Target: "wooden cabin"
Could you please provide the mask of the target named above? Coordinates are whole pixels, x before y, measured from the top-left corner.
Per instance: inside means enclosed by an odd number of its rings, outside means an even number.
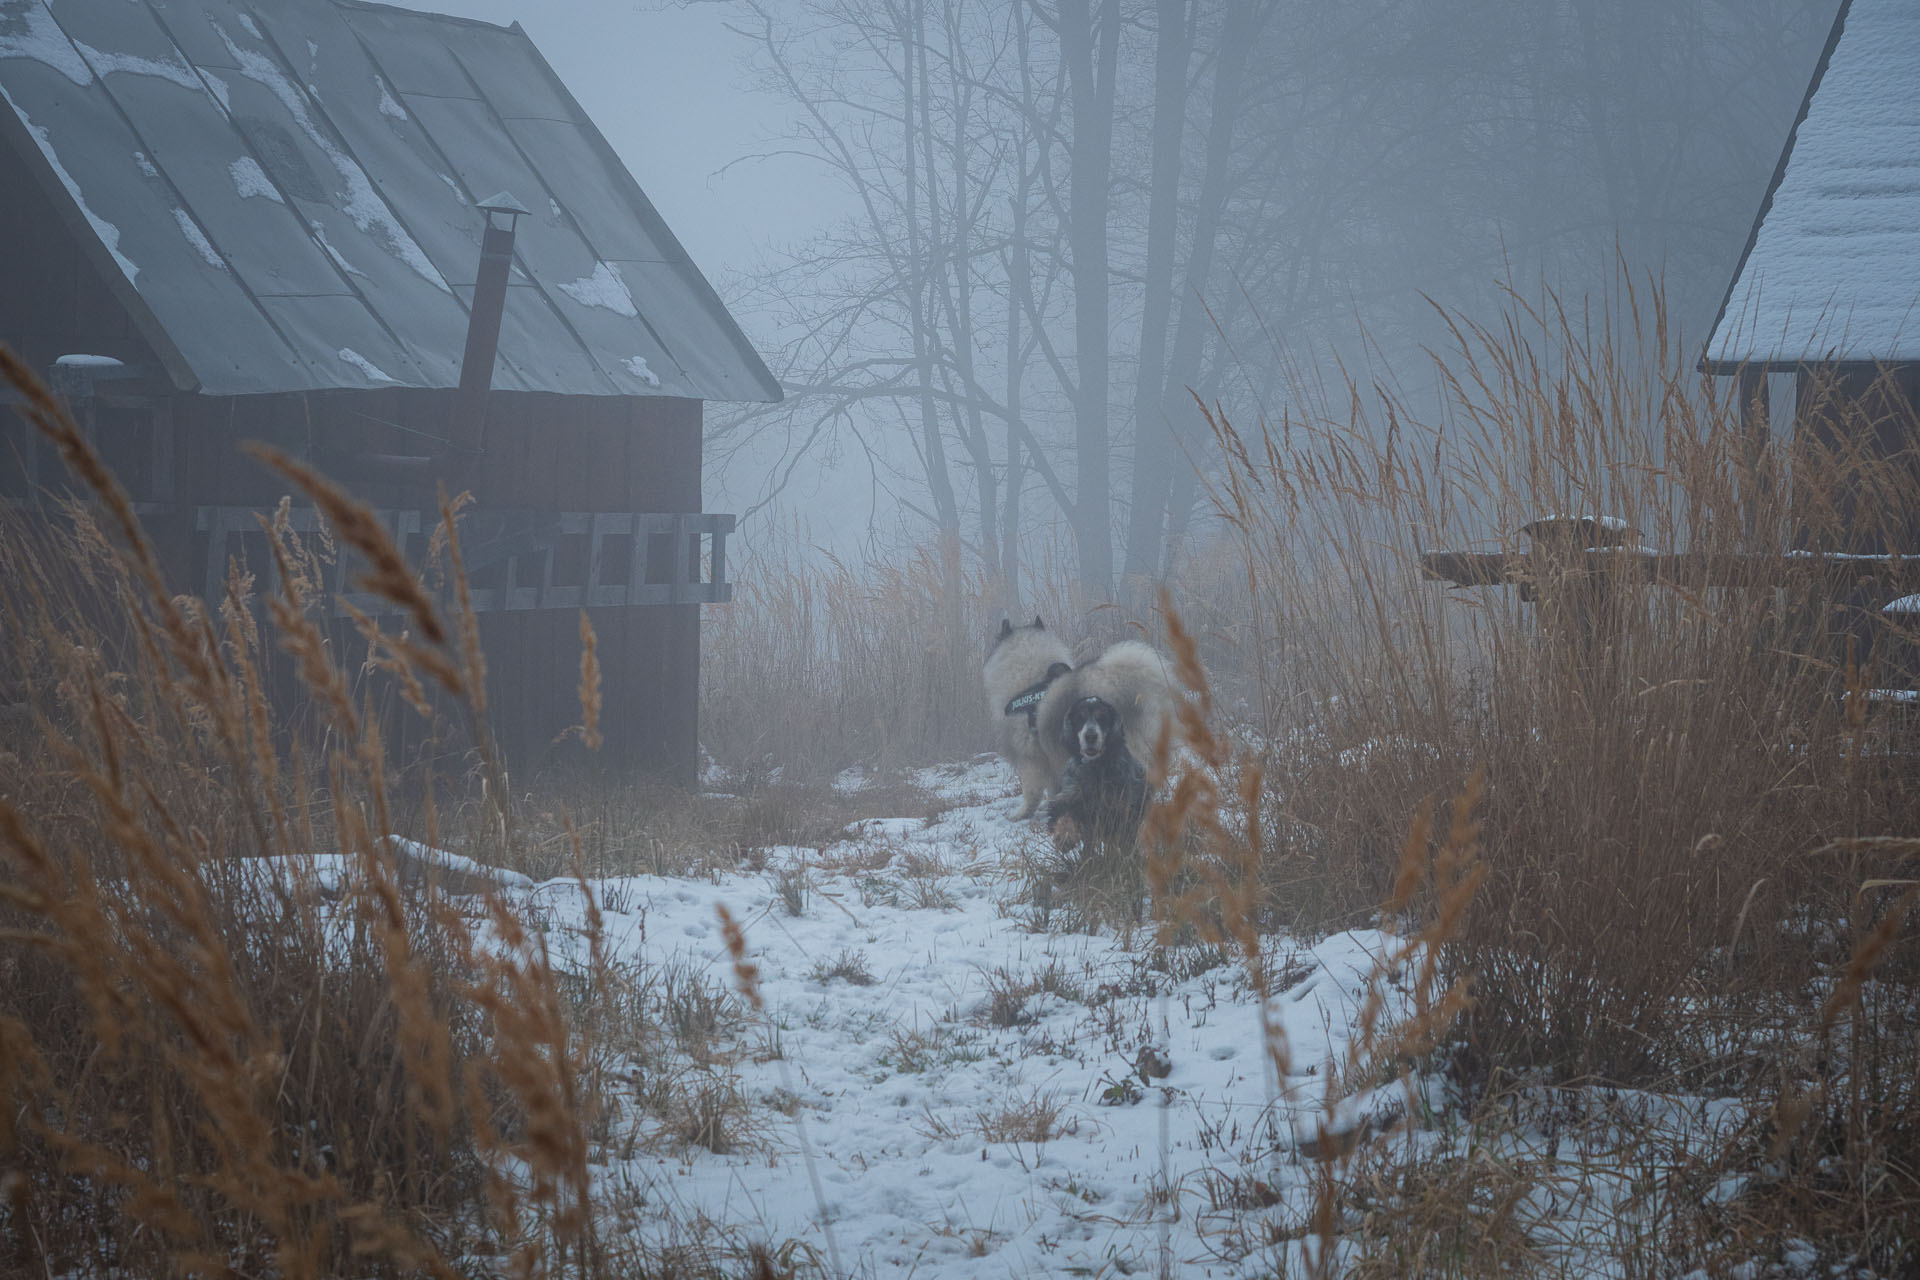
[[[1901,464],[1920,481],[1920,442],[1914,410],[1920,406],[1920,7],[1907,0],[1843,0],[1711,331],[1701,368],[1737,380],[1752,430],[1764,433],[1770,420],[1769,387],[1791,382],[1796,437],[1839,454]],[[1853,536],[1825,551],[1920,555],[1920,511],[1875,509],[1884,499],[1863,491],[1844,499]]]
[[[703,401],[779,399],[778,385],[608,144],[521,29],[344,0],[13,0],[0,12],[0,339],[49,374],[132,492],[179,588],[218,597],[230,557],[267,579],[254,513],[272,507],[288,487],[235,449],[242,440],[264,440],[344,481],[417,556],[434,524],[437,487],[474,495],[461,526],[489,668],[490,723],[510,760],[532,767],[553,737],[578,718],[578,610],[586,609],[599,635],[608,754],[686,784],[696,777],[700,606],[729,599],[725,545],[734,517],[701,511]],[[60,469],[10,413],[0,440],[0,496],[29,505]]]

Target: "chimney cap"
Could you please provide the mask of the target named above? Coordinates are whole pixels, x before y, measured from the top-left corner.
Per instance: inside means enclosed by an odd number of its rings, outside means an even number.
[[[488,213],[506,213],[518,215],[525,215],[531,212],[509,192],[503,190],[488,198],[477,202],[477,207]]]

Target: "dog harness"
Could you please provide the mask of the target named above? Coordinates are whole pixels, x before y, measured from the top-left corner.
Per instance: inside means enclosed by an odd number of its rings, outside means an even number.
[[[1072,669],[1067,664],[1055,662],[1049,669],[1045,677],[1039,682],[1027,688],[1008,701],[1002,713],[1007,716],[1025,714],[1030,729],[1037,729],[1037,710],[1051,684]]]

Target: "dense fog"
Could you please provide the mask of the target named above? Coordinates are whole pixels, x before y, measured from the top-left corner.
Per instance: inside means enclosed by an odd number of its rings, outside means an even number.
[[[1448,315],[1493,323],[1517,296],[1602,312],[1626,287],[1662,289],[1677,341],[1700,341],[1714,318],[1833,16],[1834,0],[1365,0],[1334,6],[1279,0],[744,0],[652,9],[579,3],[528,14],[491,0],[461,6],[476,17],[523,21],[614,142],[788,389],[782,405],[709,408],[709,501],[743,514],[749,544],[792,535],[845,552],[948,540],[1019,596],[1019,549],[1045,534],[1071,546],[1079,577],[1096,595],[1167,572],[1204,497],[1211,440],[1195,397],[1242,422],[1295,409],[1303,388],[1387,387],[1417,411],[1437,398],[1423,350],[1449,343]]]

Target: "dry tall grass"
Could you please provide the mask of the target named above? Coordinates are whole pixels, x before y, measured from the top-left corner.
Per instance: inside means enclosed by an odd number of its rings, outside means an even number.
[[[1920,1032],[1910,900],[1913,843],[1920,829],[1919,744],[1901,706],[1867,696],[1896,650],[1868,576],[1835,587],[1795,552],[1911,548],[1920,477],[1911,449],[1889,459],[1855,442],[1889,439],[1883,397],[1825,402],[1832,435],[1760,440],[1743,428],[1742,407],[1695,373],[1658,306],[1626,296],[1623,313],[1603,322],[1520,305],[1497,331],[1455,322],[1456,349],[1437,362],[1448,403],[1441,422],[1419,422],[1393,400],[1345,390],[1339,412],[1290,412],[1249,432],[1214,421],[1227,469],[1216,496],[1246,570],[1269,793],[1264,875],[1274,918],[1312,929],[1358,920],[1395,890],[1404,816],[1480,775],[1483,885],[1438,955],[1448,983],[1471,983],[1473,997],[1448,1045],[1453,1076],[1474,1097],[1495,1097],[1517,1084],[1597,1083],[1799,1100],[1807,1131],[1796,1139],[1825,1174],[1784,1178],[1799,1198],[1791,1221],[1814,1238],[1842,1229],[1876,1265],[1920,1266]],[[1650,573],[1633,553],[1585,553],[1597,536],[1535,540],[1526,585],[1452,590],[1420,576],[1427,550],[1530,550],[1521,526],[1551,516],[1615,517],[1631,529],[1627,544],[1669,554]],[[1839,980],[1851,1014],[1845,1051],[1805,1052],[1829,1035],[1822,1005]]]
[[[0,530],[0,774],[0,1262],[11,1275],[708,1274],[711,1251],[660,1267],[646,1240],[604,1238],[587,1159],[608,1130],[609,1073],[642,1049],[659,1017],[649,978],[607,961],[589,895],[582,966],[559,973],[545,937],[495,893],[457,901],[398,865],[396,793],[366,673],[346,670],[321,618],[310,554],[282,520],[264,522],[280,576],[262,625],[250,578],[236,567],[218,611],[168,593],[131,505],[58,401],[2,347],[0,369],[75,476],[81,497],[46,515],[8,516]],[[467,851],[511,861],[520,837],[499,769],[486,753],[481,664],[470,610],[446,617],[365,509],[296,463],[270,456],[371,568],[362,585],[406,609],[406,631],[369,634],[386,675],[420,716],[448,703],[464,710],[482,784]],[[310,734],[279,723],[263,675],[276,650],[294,664],[320,722]],[[459,591],[458,540],[450,503],[439,534]],[[594,733],[592,662],[583,662],[584,736]],[[439,837],[431,784],[414,834]]]

